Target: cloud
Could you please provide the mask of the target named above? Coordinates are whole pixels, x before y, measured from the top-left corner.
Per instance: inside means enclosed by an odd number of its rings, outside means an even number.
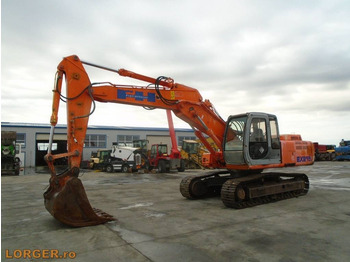
[[[246,111],[264,111],[287,117],[291,123],[307,112],[313,122],[325,123],[321,114],[339,120],[339,130],[349,116],[348,102],[350,81],[348,70],[350,66],[350,47],[349,43],[350,27],[350,4],[346,1],[231,1],[219,0],[214,3],[210,1],[162,1],[158,0],[144,1],[122,1],[102,0],[98,2],[77,0],[73,1],[64,0],[59,2],[45,1],[3,0],[2,5],[2,121],[31,122],[47,122],[50,115],[53,83],[56,67],[63,56],[76,54],[85,60],[117,69],[122,67],[136,72],[154,77],[161,75],[172,77],[177,82],[197,88],[205,99],[210,99],[223,118]],[[159,110],[148,112],[136,107],[98,104],[98,109],[89,121],[93,124],[166,126],[166,119]],[[116,83],[127,84],[135,82],[107,72],[100,72],[91,68],[86,68],[92,81],[110,81]],[[130,111],[131,118],[120,114],[112,119],[105,116],[114,110]],[[312,137],[309,130],[300,125],[300,132],[305,131]],[[175,125],[189,127],[177,119]],[[332,141],[341,139],[337,137],[326,139]],[[48,112],[42,112],[48,104]],[[313,140],[322,138],[316,135]],[[288,127],[288,122],[281,121]]]

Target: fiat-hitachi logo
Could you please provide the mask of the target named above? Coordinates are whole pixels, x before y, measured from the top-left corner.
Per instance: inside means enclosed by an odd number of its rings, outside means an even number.
[[[145,93],[141,91],[125,90],[117,90],[117,98],[120,99],[134,98],[137,101],[142,101],[146,100],[149,102],[154,102],[156,101],[155,94],[146,92],[146,95],[143,94]]]

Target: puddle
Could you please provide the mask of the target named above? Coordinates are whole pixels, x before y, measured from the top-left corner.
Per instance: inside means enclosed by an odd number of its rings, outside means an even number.
[[[320,188],[334,190],[339,190],[350,191],[350,178],[333,178],[332,176],[328,176],[328,177],[317,179],[310,179],[310,186]]]
[[[148,212],[150,213],[145,213],[145,216],[148,218],[159,218],[165,216],[165,214],[163,213],[152,213]]]
[[[116,221],[112,221],[107,223],[106,222],[106,226],[113,231],[117,232],[120,236],[121,238],[127,242],[132,244],[147,241],[153,240],[154,238],[149,236],[145,234],[139,233],[135,231],[130,230],[123,228],[119,225],[118,225]]]
[[[142,207],[146,207],[151,206],[154,204],[150,202],[147,203],[139,203],[132,205],[120,208],[118,209],[124,209],[122,210],[135,208]]]

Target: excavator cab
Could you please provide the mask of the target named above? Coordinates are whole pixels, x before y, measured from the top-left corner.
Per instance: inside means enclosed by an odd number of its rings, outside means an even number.
[[[248,113],[231,116],[228,119],[225,132],[224,143],[224,155],[225,161],[228,165],[232,165],[238,168],[244,166],[249,166],[249,169],[254,169],[254,166],[258,166],[270,164],[276,164],[281,163],[281,150],[278,127],[277,117],[274,115],[263,113]]]

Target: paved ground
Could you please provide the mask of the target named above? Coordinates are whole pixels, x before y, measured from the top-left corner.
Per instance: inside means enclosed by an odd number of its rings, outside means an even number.
[[[49,174],[33,174],[14,177],[2,177],[1,212],[2,235],[1,257],[3,262],[11,257],[16,261],[36,261],[39,256],[48,257],[52,251],[53,255],[66,256],[63,260],[88,261],[258,261],[350,261],[350,162],[318,162],[314,166],[286,169],[286,172],[304,172],[308,174],[311,184],[309,194],[305,196],[242,210],[227,209],[218,198],[191,201],[183,198],[179,192],[179,184],[183,176],[203,171],[188,171],[176,174],[134,174],[87,172],[81,177],[91,204],[117,217],[119,221],[93,227],[77,228],[70,228],[58,222],[48,213],[44,207],[42,194],[48,184]],[[43,260],[63,261],[59,258]],[[27,259],[22,259],[26,253]]]

